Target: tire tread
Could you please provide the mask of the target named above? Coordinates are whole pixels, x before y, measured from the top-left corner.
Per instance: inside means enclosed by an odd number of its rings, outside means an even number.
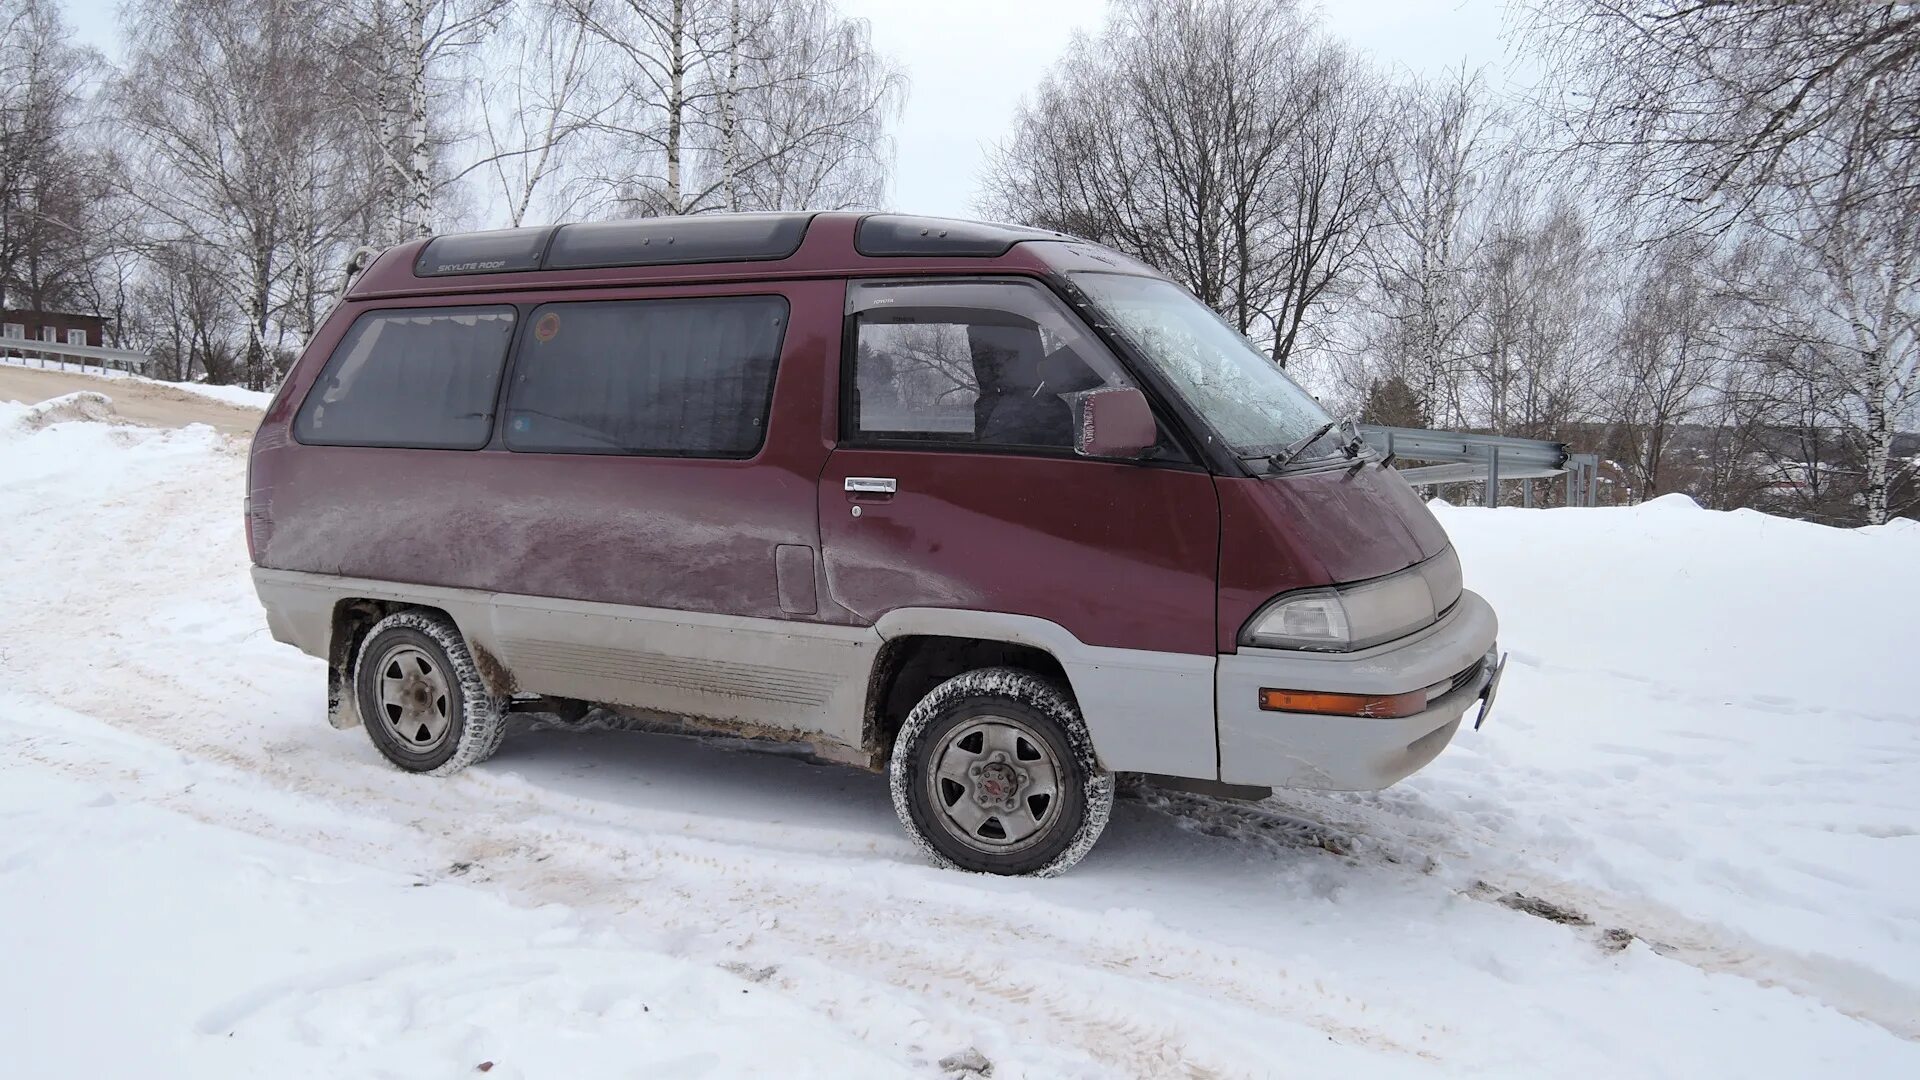
[[[890,790],[896,812],[912,839],[935,865],[950,869],[1050,877],[1064,872],[1082,859],[1101,835],[1110,816],[1114,792],[1114,776],[1099,766],[1086,726],[1065,688],[1039,674],[1020,668],[1002,666],[972,670],[952,677],[931,690],[910,712],[895,739],[889,769]],[[1019,870],[979,869],[962,865],[943,851],[914,818],[912,804],[919,744],[928,729],[968,703],[993,697],[1015,702],[1050,720],[1064,734],[1077,771],[1082,777],[1082,821],[1065,847],[1038,867]]]
[[[364,708],[366,694],[360,678],[378,640],[392,629],[410,629],[428,638],[441,650],[459,686],[462,710],[455,748],[447,759],[429,770],[414,769],[394,757],[373,732],[378,719],[366,717],[370,737],[385,758],[401,769],[432,776],[447,776],[487,760],[499,749],[507,730],[507,701],[489,690],[458,628],[445,616],[421,609],[405,609],[383,617],[368,630],[355,658],[353,688]]]

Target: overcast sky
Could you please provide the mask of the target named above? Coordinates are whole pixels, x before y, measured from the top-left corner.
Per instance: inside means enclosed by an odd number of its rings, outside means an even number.
[[[843,11],[869,19],[876,46],[903,66],[911,83],[910,96],[898,131],[893,203],[898,210],[970,217],[987,149],[1005,138],[1017,103],[1037,84],[1077,31],[1097,32],[1106,6],[1105,0],[972,0],[963,4],[900,0],[839,0]],[[1391,68],[1438,72],[1466,61],[1476,66],[1496,63],[1503,54],[1499,34],[1502,0],[1326,0],[1317,4],[1328,29]]]
[[[1106,0],[838,0],[843,11],[869,20],[876,46],[904,68],[912,88],[896,135],[897,155],[891,203],[896,210],[972,217],[976,192],[988,149],[1006,136],[1014,109],[1066,47],[1075,31],[1097,32]],[[1498,38],[1503,0],[1306,0],[1319,8],[1328,29],[1391,68],[1434,73],[1466,62],[1474,66],[1499,64],[1504,49]],[[118,0],[67,0],[68,17],[81,39],[118,58]]]

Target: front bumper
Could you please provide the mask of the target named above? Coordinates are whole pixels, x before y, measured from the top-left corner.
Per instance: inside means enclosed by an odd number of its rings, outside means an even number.
[[[1444,618],[1421,632],[1365,650],[1335,654],[1244,647],[1218,659],[1216,696],[1221,782],[1233,784],[1336,790],[1373,790],[1387,787],[1429,763],[1450,741],[1466,712],[1482,697],[1496,668],[1497,621],[1489,604],[1468,590]],[[1386,695],[1400,694],[1435,687],[1426,709],[1411,716],[1388,719],[1265,711],[1258,706],[1261,688]]]

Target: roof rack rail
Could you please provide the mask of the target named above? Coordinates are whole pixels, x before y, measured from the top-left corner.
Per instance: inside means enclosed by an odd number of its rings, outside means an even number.
[[[872,257],[928,256],[979,257],[989,258],[1003,255],[1017,243],[1028,240],[1076,240],[1067,234],[1024,226],[890,214],[872,214],[861,219],[856,227],[854,247],[860,255]]]
[[[415,276],[432,277],[542,270],[563,270],[664,265],[692,263],[778,260],[793,256],[803,240],[814,214],[778,212],[660,217],[450,234],[435,237],[424,246],[414,266]]]

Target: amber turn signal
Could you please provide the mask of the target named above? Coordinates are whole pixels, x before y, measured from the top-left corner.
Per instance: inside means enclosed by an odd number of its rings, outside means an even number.
[[[1424,710],[1427,703],[1426,691],[1422,690],[1395,695],[1368,695],[1299,691],[1264,688],[1259,693],[1261,710],[1296,712],[1375,718],[1396,718],[1414,715]]]

